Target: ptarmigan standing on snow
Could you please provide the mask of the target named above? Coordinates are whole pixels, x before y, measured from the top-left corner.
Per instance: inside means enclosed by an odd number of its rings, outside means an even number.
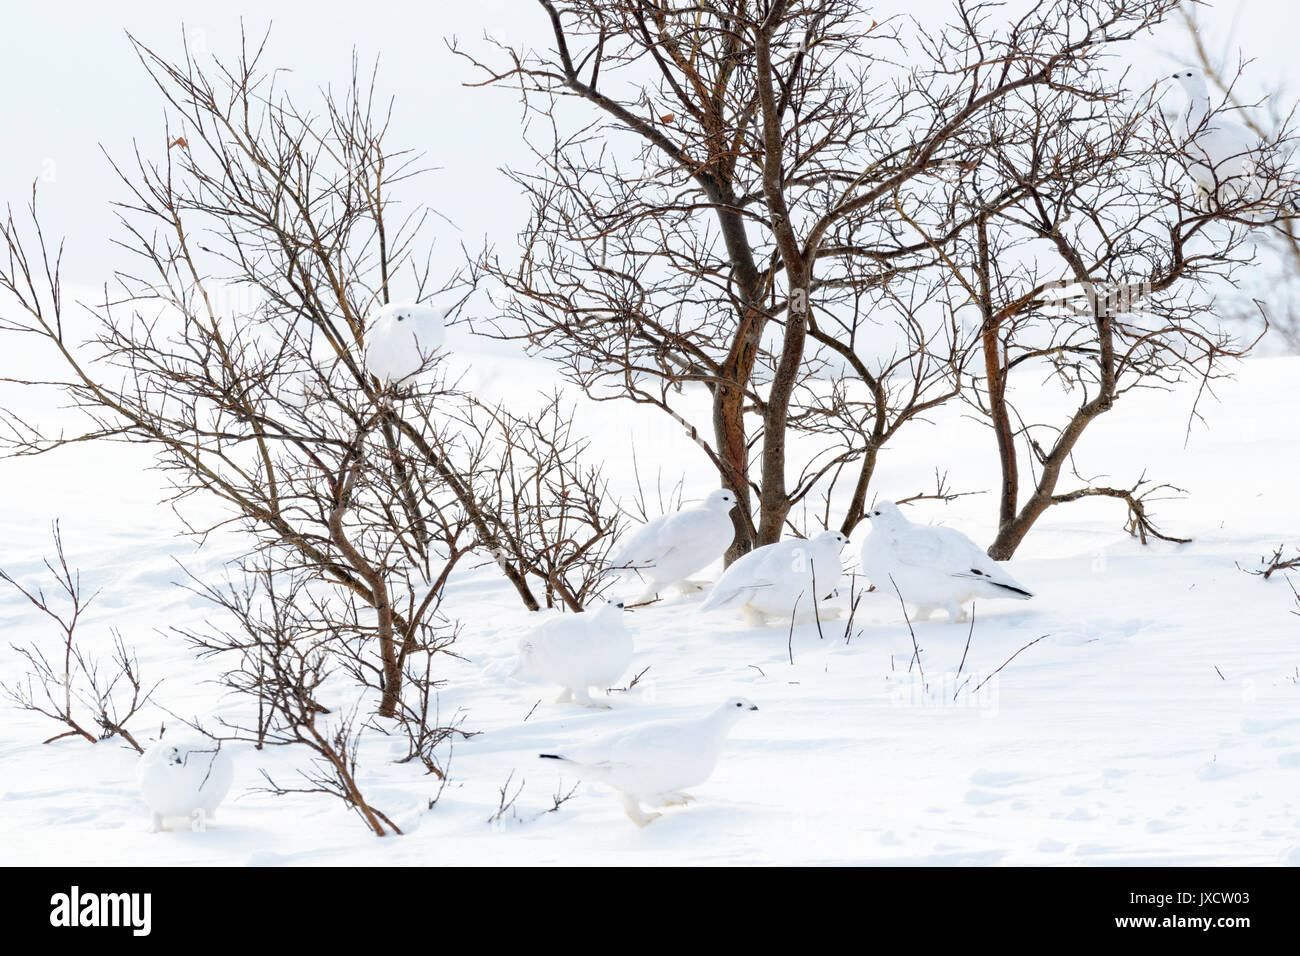
[[[683,594],[703,586],[687,579],[690,575],[706,567],[723,555],[734,539],[734,526],[730,515],[737,501],[732,491],[720,489],[712,492],[701,505],[658,517],[643,525],[622,544],[610,563],[611,570],[638,575],[646,584],[645,590],[634,603],[641,603],[654,597],[663,589],[676,584]]]
[[[703,783],[713,772],[725,741],[736,721],[745,714],[759,709],[747,699],[737,697],[730,699],[704,718],[654,722],[617,733],[589,745],[561,754],[540,754],[540,758],[563,761],[574,765],[583,779],[608,785],[615,790],[628,816],[640,827],[659,817],[660,813],[645,813],[640,804],[644,802],[659,807],[682,805],[694,799],[683,789]]]
[[[590,697],[589,688],[609,689],[628,670],[633,652],[633,637],[623,623],[624,604],[607,602],[594,612],[586,612],[553,617],[520,640],[518,662],[511,676],[522,674],[533,674],[561,686],[562,692],[556,703],[565,703],[576,698],[577,702],[587,707],[603,707]]]
[[[365,362],[367,371],[388,384],[397,384],[416,375],[426,367],[430,356],[443,344],[445,336],[443,317],[439,311],[429,306],[409,303],[388,304],[378,311],[367,324]]]
[[[757,548],[741,557],[725,571],[699,610],[704,611],[730,607],[742,608],[750,626],[764,626],[770,617],[779,621],[812,619],[817,615],[828,617],[834,614],[815,606],[832,594],[838,586],[842,574],[841,551],[849,539],[839,532],[827,530],[811,539],[790,539]]]
[[[1188,69],[1175,74],[1171,77],[1182,86],[1188,97],[1188,107],[1180,123],[1180,134],[1187,137],[1182,149],[1189,160],[1188,173],[1204,196],[1217,198],[1220,202],[1233,202],[1259,197],[1256,151],[1260,144],[1260,137],[1242,124],[1218,114],[1211,116],[1212,108],[1208,87],[1202,74]]]
[[[169,736],[147,748],[138,763],[137,775],[142,795],[152,814],[152,827],[155,832],[162,829],[165,818],[186,817],[189,828],[201,828],[214,817],[215,811],[228,792],[233,778],[233,762],[228,751],[221,749],[217,743],[208,740],[178,741]]]
[[[945,608],[952,621],[968,620],[962,603],[977,597],[997,597],[1027,600],[1033,595],[1013,579],[1000,564],[992,559],[968,537],[955,529],[915,524],[909,521],[892,501],[879,503],[866,514],[871,523],[871,531],[863,545],[861,555],[863,571],[872,585],[886,594],[893,594],[895,587],[905,602],[915,605],[920,620],[928,619],[936,608]]]

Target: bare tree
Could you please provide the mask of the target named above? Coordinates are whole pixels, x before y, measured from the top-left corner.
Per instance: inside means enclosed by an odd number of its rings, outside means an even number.
[[[574,409],[556,392],[541,396],[536,408],[512,410],[499,403],[491,405],[469,396],[454,414],[465,445],[472,441],[472,488],[484,514],[490,516],[490,555],[500,566],[529,586],[541,588],[540,604],[550,608],[559,604],[578,612],[609,583],[601,576],[606,556],[616,539],[622,516],[612,499],[601,466],[589,462],[588,440],[574,432]]]
[[[110,663],[105,666],[86,650],[75,634],[79,623],[99,592],[87,596],[82,589],[80,573],[68,563],[58,522],[52,527],[56,556],[43,562],[67,608],[61,610],[41,586],[33,590],[21,584],[7,572],[0,568],[0,580],[7,582],[58,627],[59,639],[57,654],[47,654],[41,641],[33,641],[24,646],[11,645],[26,663],[27,673],[13,682],[0,683],[0,692],[19,708],[41,714],[68,728],[42,742],[46,744],[75,735],[92,743],[118,736],[139,753],[144,750],[126,726],[150,700],[158,685],[145,686],[135,652],[128,649],[119,631],[112,630],[113,652]]]
[[[1170,127],[1156,108],[1157,89],[1129,90],[1126,76],[1098,57],[1077,62],[1066,86],[1024,89],[984,115],[989,128],[977,141],[998,140],[996,151],[975,151],[956,191],[903,213],[919,236],[933,243],[953,285],[953,300],[963,297],[978,317],[977,350],[983,366],[964,393],[991,424],[1000,459],[999,532],[989,551],[997,559],[1009,558],[1044,511],[1055,505],[1097,496],[1119,499],[1127,506],[1129,530],[1136,536],[1182,540],[1162,534],[1152,522],[1148,504],[1173,486],[1149,483],[1144,473],[1130,486],[1103,485],[1076,461],[1079,440],[1089,426],[1132,390],[1171,388],[1181,382],[1199,383],[1198,402],[1226,366],[1254,343],[1236,341],[1216,318],[1214,288],[1252,260],[1251,237],[1292,217],[1292,201],[1273,193],[1225,190],[1204,203],[1187,173],[1186,133]],[[1033,404],[1043,382],[1058,386],[1075,404],[1063,421],[1040,420]],[[1260,148],[1263,158],[1287,152],[1295,135],[1288,126]],[[943,225],[955,216],[967,223],[953,242]],[[1021,190],[1012,203],[1002,199],[1008,181]],[[1061,491],[1060,482],[1072,472],[1080,485]]]
[[[197,496],[223,508],[215,522],[188,524],[198,537],[229,524],[248,534],[251,552],[271,553],[280,572],[330,583],[337,600],[371,609],[375,625],[362,631],[377,650],[380,715],[398,717],[407,657],[453,570],[469,553],[513,558],[497,562],[527,608],[538,610],[537,579],[576,610],[592,590],[582,573],[610,532],[599,499],[604,484],[580,459],[583,450],[558,412],[532,419],[486,414],[476,400],[447,379],[444,355],[435,352],[418,379],[391,388],[365,371],[366,316],[402,291],[414,300],[460,295],[453,284],[433,289],[424,237],[431,213],[418,206],[405,211],[396,196],[420,170],[418,157],[383,146],[390,113],[355,62],[347,91],[324,94],[318,112],[300,108],[264,61],[266,40],[245,44],[235,62],[202,63],[188,51],[174,64],[133,39],[134,49],[168,109],[157,150],[139,144],[130,164],[113,163],[130,198],[119,204],[120,246],[133,260],[81,315],[66,316],[60,277],[61,250],[47,246],[32,197],[29,228],[19,228],[11,211],[0,229],[8,254],[0,266],[0,287],[14,302],[0,319],[0,331],[39,337],[62,363],[63,378],[18,384],[61,391],[92,425],[80,434],[52,433],[8,410],[0,412],[0,435],[11,455],[38,455],[80,441],[124,441],[147,445],[170,482],[176,512],[189,523],[185,502]],[[89,322],[89,343],[78,339]]]
[[[508,290],[497,332],[561,357],[570,376],[596,398],[632,400],[660,408],[685,427],[741,502],[731,557],[778,538],[793,506],[852,467],[853,493],[843,527],[850,530],[861,515],[878,452],[899,427],[955,394],[963,368],[962,337],[935,270],[940,254],[970,230],[974,216],[1024,200],[1031,184],[1008,176],[989,183],[980,210],[955,201],[961,173],[998,149],[1003,132],[993,120],[1006,101],[1070,90],[1078,73],[1161,18],[1177,0],[1044,0],[1004,25],[989,5],[957,2],[951,23],[935,30],[907,17],[881,24],[857,0],[732,0],[703,4],[637,0],[619,3],[538,0],[552,28],[553,48],[545,53],[504,48],[500,66],[458,49],[485,74],[480,83],[520,90],[540,171],[512,173],[533,202],[518,261],[487,251],[476,266]],[[787,470],[787,434],[820,430],[837,444],[794,477]],[[679,410],[678,394],[688,385],[703,385],[712,397],[711,440]],[[946,205],[953,216],[923,237],[910,226],[908,207],[917,200]],[[574,129],[560,103],[568,97],[585,101],[597,119]]]
[[[1240,295],[1232,295],[1236,284],[1219,289],[1218,306],[1222,313],[1245,326],[1261,327],[1262,315],[1254,304],[1254,298],[1267,298],[1270,312],[1262,326],[1281,338],[1290,351],[1300,351],[1300,288],[1293,279],[1300,271],[1300,235],[1295,218],[1285,217],[1272,222],[1251,237],[1259,247],[1257,261],[1260,265],[1248,279],[1244,276],[1239,286]],[[1210,86],[1222,100],[1223,112],[1253,131],[1262,143],[1278,144],[1288,141],[1288,130],[1293,128],[1296,100],[1292,89],[1280,85],[1255,101],[1245,102],[1238,82],[1249,64],[1231,51],[1231,35],[1222,38],[1222,45],[1215,49],[1215,32],[1203,28],[1191,8],[1183,6],[1178,13],[1192,45],[1191,63],[1206,77]],[[1293,144],[1287,143],[1287,153],[1273,157],[1277,169],[1294,169],[1296,155]],[[1294,178],[1294,170],[1287,178]]]
[[[217,741],[248,741],[257,748],[293,746],[312,755],[299,786],[282,785],[264,772],[269,790],[275,794],[320,793],[345,801],[378,837],[402,831],[382,810],[368,801],[357,780],[363,740],[367,734],[404,735],[408,752],[398,763],[417,761],[439,781],[439,793],[446,776],[447,757],[453,738],[469,736],[454,722],[443,724],[435,701],[439,682],[433,678],[432,662],[455,642],[455,626],[449,622],[436,622],[428,615],[410,616],[421,623],[417,637],[403,646],[400,664],[405,672],[391,722],[359,716],[369,697],[385,694],[389,686],[383,662],[374,660],[374,641],[366,639],[357,601],[340,602],[337,593],[298,571],[287,569],[266,558],[245,566],[239,576],[220,585],[194,581],[191,588],[223,612],[223,619],[198,628],[171,628],[203,657],[223,665],[219,682],[238,703],[209,728],[195,722],[189,725]],[[324,701],[348,701],[343,709]]]

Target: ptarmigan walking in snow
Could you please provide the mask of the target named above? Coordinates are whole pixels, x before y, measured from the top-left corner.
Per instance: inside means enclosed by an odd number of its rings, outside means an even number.
[[[137,775],[142,795],[152,814],[152,828],[155,832],[162,829],[165,818],[186,817],[188,828],[200,828],[213,819],[217,807],[228,793],[233,777],[233,761],[228,751],[221,749],[217,743],[208,740],[178,741],[169,736],[147,748],[138,763]]]
[[[540,758],[563,761],[573,765],[583,779],[608,785],[615,790],[628,816],[640,827],[659,817],[660,813],[646,813],[641,806],[642,802],[661,807],[682,805],[694,799],[683,789],[703,783],[713,772],[725,741],[736,721],[745,714],[759,709],[747,699],[737,697],[730,699],[704,718],[654,722],[620,732],[586,746],[561,754],[540,754]]]
[[[610,563],[611,570],[637,575],[647,584],[644,592],[632,603],[641,603],[652,599],[663,589],[676,584],[682,593],[700,589],[703,585],[687,580],[690,575],[706,567],[723,555],[734,539],[734,526],[730,515],[737,501],[732,491],[720,489],[712,492],[700,506],[685,509],[653,519],[634,532],[621,546]]]
[[[819,615],[823,618],[835,615],[819,606],[838,586],[842,574],[841,551],[849,539],[839,532],[827,530],[811,539],[790,539],[757,548],[740,558],[725,571],[700,609],[704,611],[730,607],[743,609],[747,623],[753,626],[764,626],[770,617],[787,622],[793,616],[797,621],[810,620]]]
[[[530,634],[520,640],[518,662],[512,675],[533,674],[561,686],[562,692],[556,703],[566,703],[574,699],[585,707],[604,707],[590,697],[589,688],[609,689],[628,670],[633,652],[633,637],[623,623],[624,604],[607,602],[597,610],[554,617],[539,626]]]
[[[1182,150],[1189,160],[1188,173],[1204,196],[1215,197],[1221,202],[1235,202],[1259,197],[1256,151],[1260,144],[1260,138],[1248,128],[1219,114],[1211,116],[1212,108],[1208,88],[1204,77],[1196,71],[1188,70],[1174,74],[1172,78],[1182,86],[1188,97],[1188,106],[1181,121],[1179,133],[1187,138]]]
[[[442,314],[431,306],[406,303],[388,305],[379,310],[367,324],[365,362],[367,370],[382,381],[392,384],[397,384],[416,375],[427,366],[429,358],[444,342],[445,334]]]
[[[915,524],[909,521],[892,501],[879,503],[865,514],[871,523],[871,531],[863,545],[861,554],[862,568],[870,583],[886,594],[893,594],[895,587],[905,602],[915,605],[920,620],[928,619],[936,608],[945,608],[952,621],[968,620],[962,603],[977,597],[997,597],[1027,600],[1033,595],[1013,579],[1000,564],[992,559],[968,537],[955,529]]]

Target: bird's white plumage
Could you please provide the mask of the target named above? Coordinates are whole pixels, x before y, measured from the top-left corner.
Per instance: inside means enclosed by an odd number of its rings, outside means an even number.
[[[651,599],[662,589],[677,584],[684,591],[690,589],[686,578],[720,558],[734,540],[734,527],[730,515],[736,503],[734,494],[723,488],[711,493],[702,505],[658,517],[644,524],[624,541],[610,562],[612,570],[624,572],[626,577],[637,577],[646,584],[644,593],[637,599],[637,603]]]
[[[652,722],[619,732],[587,745],[561,753],[540,755],[572,764],[583,779],[608,785],[616,791],[629,817],[641,827],[660,815],[645,813],[640,806],[642,802],[660,806],[684,803],[693,799],[682,790],[703,783],[713,773],[726,739],[737,720],[758,708],[743,697],[730,699],[703,718]]]
[[[233,777],[233,762],[229,752],[210,740],[179,740],[170,735],[145,750],[136,769],[142,796],[152,812],[154,830],[160,829],[165,818],[186,817],[192,824],[200,813],[200,822],[210,821],[229,790]]]
[[[936,608],[945,608],[952,620],[965,620],[962,603],[977,597],[998,597],[1025,600],[1032,596],[997,562],[962,532],[950,528],[921,525],[910,522],[892,502],[880,502],[866,514],[872,529],[862,546],[861,558],[863,571],[870,583],[887,595],[893,595],[896,587],[903,600],[917,607],[923,620]]]
[[[514,674],[533,674],[558,685],[563,689],[558,703],[574,698],[585,707],[599,706],[590,697],[589,688],[607,689],[615,685],[629,667],[633,652],[633,637],[623,622],[623,604],[606,602],[596,611],[554,617],[537,627],[520,641],[518,662]]]
[[[1224,203],[1259,197],[1259,186],[1257,179],[1259,136],[1242,124],[1213,112],[1209,92],[1204,77],[1196,71],[1187,70],[1174,74],[1173,79],[1181,85],[1187,95],[1188,105],[1177,131],[1183,152],[1188,161],[1187,171],[1202,193]]]
[[[445,333],[442,314],[431,306],[406,303],[386,305],[372,317],[367,326],[365,357],[367,371],[383,381],[394,384],[410,379],[428,366],[430,356],[444,343]]]
[[[814,596],[819,605],[838,587],[842,574],[841,550],[848,539],[837,531],[825,531],[811,539],[791,539],[758,548],[741,557],[724,572],[701,607],[702,611],[731,607],[743,609],[751,624],[763,624],[769,619],[811,618],[815,612],[827,617],[826,612],[814,610]]]

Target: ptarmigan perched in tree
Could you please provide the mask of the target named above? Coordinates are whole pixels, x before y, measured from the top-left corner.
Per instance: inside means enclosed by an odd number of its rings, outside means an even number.
[[[1177,131],[1185,138],[1181,148],[1189,161],[1187,171],[1203,196],[1216,198],[1220,202],[1238,202],[1259,197],[1258,160],[1259,136],[1244,125],[1219,114],[1212,115],[1212,105],[1204,75],[1191,69],[1174,74],[1172,78],[1180,84],[1188,97],[1188,104]]]
[[[652,599],[663,589],[676,585],[682,593],[700,589],[703,585],[688,580],[690,575],[701,570],[720,558],[734,541],[734,527],[730,514],[736,503],[735,495],[730,490],[720,489],[712,492],[701,505],[658,517],[641,526],[622,543],[609,564],[611,570],[623,573],[625,577],[637,576],[646,583],[644,591],[633,603],[642,603]]]
[[[589,687],[605,690],[614,686],[630,665],[633,652],[633,637],[623,623],[624,604],[606,602],[598,610],[566,614],[549,619],[520,640],[518,662],[511,676],[531,673],[560,686],[562,691],[556,703],[566,703],[574,699],[585,707],[606,707],[591,699]]]
[[[714,771],[726,738],[739,718],[758,708],[748,700],[738,697],[730,699],[705,717],[691,720],[670,720],[644,724],[561,754],[539,754],[540,758],[571,763],[582,779],[604,784],[614,789],[628,816],[639,826],[645,826],[662,814],[644,812],[642,802],[659,807],[681,805],[695,799],[683,791],[704,782]]]
[[[872,528],[862,547],[861,557],[863,572],[875,589],[893,595],[895,588],[904,601],[916,606],[919,618],[924,621],[938,608],[945,608],[952,621],[966,621],[967,615],[961,604],[976,597],[996,597],[1026,600],[1034,596],[1012,578],[1002,566],[964,534],[952,528],[914,524],[905,517],[894,503],[883,500],[866,513]]]
[[[430,356],[443,345],[445,338],[443,315],[431,306],[408,303],[398,303],[386,305],[370,318],[365,335],[365,364],[368,372],[390,385],[401,383],[415,376],[429,366]]]
[[[822,603],[836,590],[842,575],[841,550],[848,540],[841,532],[827,530],[811,539],[790,539],[757,548],[742,556],[725,571],[699,610],[706,612],[722,608],[740,608],[750,626],[764,626],[773,619],[778,623],[793,619],[797,622],[834,616],[834,611],[823,607]]]

